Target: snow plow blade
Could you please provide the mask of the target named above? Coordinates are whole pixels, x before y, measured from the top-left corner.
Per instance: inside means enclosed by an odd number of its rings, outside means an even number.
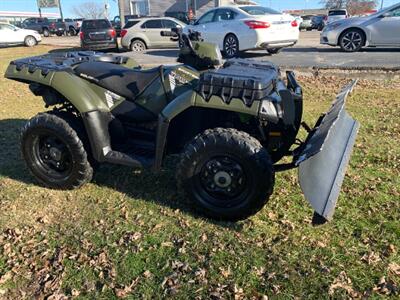
[[[348,165],[360,124],[349,116],[345,109],[345,103],[348,96],[352,91],[357,82],[356,80],[343,88],[327,113],[321,116],[316,125],[309,135],[302,150],[295,163],[299,168],[299,180],[301,188],[307,200],[311,205],[315,211],[313,223],[321,224],[332,219],[345,174],[347,165]]]

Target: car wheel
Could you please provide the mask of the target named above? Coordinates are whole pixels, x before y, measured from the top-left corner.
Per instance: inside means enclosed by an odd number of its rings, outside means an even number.
[[[364,34],[361,30],[355,29],[351,29],[347,31],[346,31],[340,36],[339,40],[339,44],[342,50],[346,52],[356,52],[358,51],[364,46],[365,42],[365,38]]]
[[[224,45],[223,49],[225,57],[228,58],[232,58],[238,56],[239,52],[239,42],[237,38],[234,34],[229,34],[225,37],[224,41]]]
[[[61,189],[76,189],[92,179],[93,169],[89,161],[89,157],[85,149],[83,142],[74,126],[69,119],[51,113],[41,113],[28,121],[22,131],[21,146],[22,154],[29,169],[39,182],[50,188]]]
[[[74,36],[77,35],[77,31],[74,29],[76,28],[70,27],[68,32],[70,36]]]
[[[207,130],[193,139],[185,148],[176,173],[178,184],[185,192],[196,208],[206,215],[212,218],[234,221],[244,219],[256,213],[265,205],[273,191],[274,181],[274,172],[271,159],[268,153],[257,140],[246,133],[233,129],[216,128]]]
[[[45,28],[44,30],[43,28],[43,36],[45,37],[49,37],[50,35],[50,34],[49,30]]]
[[[133,40],[130,46],[130,50],[134,52],[144,52],[146,49],[147,48],[145,43],[143,41],[139,40]]]
[[[32,47],[36,45],[37,43],[37,39],[36,41],[35,37],[31,36],[27,36],[24,41],[24,44],[28,47]]]
[[[276,54],[280,53],[283,49],[284,48],[273,48],[271,49],[267,49],[267,52],[272,55],[272,54]]]

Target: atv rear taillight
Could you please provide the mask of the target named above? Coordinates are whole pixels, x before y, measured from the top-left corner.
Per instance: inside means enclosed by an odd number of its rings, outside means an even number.
[[[84,38],[84,33],[81,31],[80,30],[79,37],[80,35],[80,40],[83,40]]]
[[[298,27],[298,23],[297,20],[293,20],[291,23],[291,26],[294,27]]]
[[[126,35],[128,31],[125,29],[123,29],[120,34],[121,35],[121,39],[122,38]]]
[[[108,31],[109,36],[113,38],[117,37],[116,36],[116,32],[115,29],[112,29]]]
[[[269,22],[257,21],[244,21],[245,24],[251,29],[266,29],[271,27],[271,24]]]

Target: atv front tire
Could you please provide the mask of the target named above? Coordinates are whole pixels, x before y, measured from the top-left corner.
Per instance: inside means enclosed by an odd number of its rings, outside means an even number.
[[[21,143],[22,154],[29,169],[38,181],[46,187],[65,190],[78,188],[91,180],[93,175],[93,169],[90,163],[82,140],[78,135],[76,128],[78,124],[71,124],[75,121],[66,114],[41,113],[29,120],[22,130]]]
[[[272,162],[268,153],[257,140],[246,133],[233,129],[218,128],[207,130],[195,137],[185,148],[178,166],[177,175],[178,184],[185,192],[196,208],[211,218],[223,220],[235,221],[247,218],[256,213],[265,205],[273,191],[274,181],[274,172]]]

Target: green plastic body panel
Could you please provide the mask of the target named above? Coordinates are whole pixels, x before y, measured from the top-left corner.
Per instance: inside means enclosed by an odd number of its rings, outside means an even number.
[[[95,110],[104,111],[109,111],[109,108],[106,103],[105,92],[106,90],[79,77],[75,75],[71,74],[67,72],[56,72],[51,83],[51,87],[52,87],[60,93],[73,104],[76,109],[81,113],[87,112]]]
[[[26,67],[18,71],[16,65],[12,65],[10,64],[7,69],[5,75],[5,77],[11,79],[15,79],[19,81],[28,82],[32,82],[39,83],[45,85],[50,85],[52,79],[55,72],[51,72],[46,75],[42,75],[41,69],[37,69],[34,73],[30,73]]]
[[[191,90],[187,91],[176,98],[165,107],[161,114],[166,119],[170,121],[178,115],[187,109],[195,105],[195,101],[197,93]]]
[[[18,71],[15,65],[10,65],[7,70],[5,76],[11,79],[15,79],[19,81],[30,83],[37,83],[52,87],[53,88],[62,95],[81,113],[96,110],[105,111],[109,111],[109,106],[108,108],[105,94],[106,90],[86,80],[66,71],[54,71],[50,72],[46,75],[42,75],[40,68],[31,74],[26,67]]]
[[[139,96],[135,101],[139,105],[143,107],[153,113],[157,115],[164,109],[168,102],[162,82],[160,78],[158,78],[149,85]]]

